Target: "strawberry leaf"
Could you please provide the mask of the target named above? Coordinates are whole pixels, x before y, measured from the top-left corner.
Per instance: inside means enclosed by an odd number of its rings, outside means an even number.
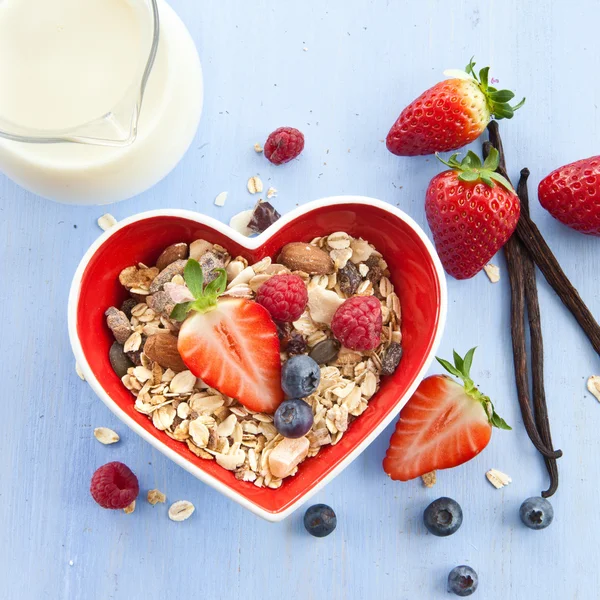
[[[438,357],[436,357],[436,359],[448,372],[457,377],[461,378],[461,372],[453,366],[450,362],[445,360]]]
[[[508,102],[513,99],[515,95],[512,91],[508,90],[490,91],[493,89],[488,87],[488,97],[495,102],[502,103]]]
[[[472,347],[467,353],[464,358],[463,363],[463,371],[467,377],[470,377],[470,372],[476,347]]]
[[[220,274],[213,281],[206,286],[204,293],[207,296],[218,296],[222,294],[225,290],[227,285],[227,272],[223,269],[215,269]]]
[[[499,416],[494,410],[490,420],[492,426],[505,430],[512,430],[512,428],[506,423],[504,419]]]
[[[195,302],[187,302],[181,303],[176,305],[173,309],[170,315],[170,318],[179,322],[184,321],[192,307]]]
[[[193,259],[189,259],[186,264],[184,271],[184,278],[187,286],[194,298],[198,299],[202,297],[203,293],[203,286],[204,280],[202,268],[198,262]]]
[[[492,146],[489,153],[488,157],[484,160],[483,168],[487,170],[494,171],[498,168],[499,164],[499,153],[497,149]]]
[[[464,366],[462,357],[454,350],[453,349],[453,353],[454,363],[456,367],[460,372],[464,373]]]

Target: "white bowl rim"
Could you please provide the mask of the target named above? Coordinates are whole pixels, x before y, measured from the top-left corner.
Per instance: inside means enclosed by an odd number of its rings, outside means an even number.
[[[175,463],[202,481],[257,515],[270,522],[277,522],[284,519],[306,502],[339,474],[369,446],[398,414],[421,382],[434,358],[442,337],[447,315],[447,287],[445,273],[432,243],[418,224],[404,212],[386,202],[365,196],[348,195],[329,197],[306,203],[284,215],[264,232],[253,238],[246,237],[220,221],[198,212],[181,209],[161,209],[138,213],[119,222],[100,236],[90,247],[81,260],[74,275],[68,299],[68,325],[70,341],[75,358],[86,380],[96,394],[112,412],[132,430]],[[240,493],[228,487],[165,445],[125,413],[103,389],[89,366],[77,333],[77,309],[82,278],[89,262],[103,243],[121,229],[135,222],[157,217],[179,217],[208,226],[228,237],[241,246],[251,250],[258,248],[290,222],[316,209],[343,204],[354,204],[374,206],[387,212],[404,222],[417,234],[430,256],[438,279],[440,290],[440,303],[439,316],[434,339],[422,367],[409,388],[386,418],[325,477],[284,510],[277,512],[268,511],[255,504]]]

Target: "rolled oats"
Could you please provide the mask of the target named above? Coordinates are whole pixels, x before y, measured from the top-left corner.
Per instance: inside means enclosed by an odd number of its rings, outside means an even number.
[[[179,522],[188,519],[192,515],[195,510],[194,505],[188,501],[183,500],[173,503],[170,507],[168,513],[169,518],[173,521]]]
[[[113,444],[119,441],[120,439],[119,435],[111,429],[103,427],[99,427],[94,429],[94,437],[101,443],[105,445]]]

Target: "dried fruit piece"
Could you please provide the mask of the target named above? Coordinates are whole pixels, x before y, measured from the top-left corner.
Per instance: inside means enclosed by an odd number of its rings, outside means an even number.
[[[591,376],[587,382],[587,388],[595,397],[600,402],[600,376]]]
[[[361,276],[355,264],[351,262],[347,262],[345,266],[337,272],[337,280],[340,286],[341,291],[348,296],[355,294],[362,280]]]
[[[121,311],[126,315],[128,319],[131,319],[132,313],[132,309],[138,304],[136,300],[132,298],[127,298],[122,304],[120,308]]]
[[[488,480],[496,489],[500,489],[505,486],[511,483],[512,481],[511,477],[495,469],[491,469],[485,473]]]
[[[182,275],[188,260],[180,259],[170,264],[158,273],[150,285],[149,290],[152,294],[157,292],[162,289],[165,283],[169,282],[177,275]]]
[[[247,188],[250,194],[259,193],[263,191],[263,184],[261,179],[257,176],[249,177],[247,184]]]
[[[210,250],[204,253],[200,259],[199,263],[202,269],[205,284],[212,282],[218,275],[217,269],[224,269],[224,262],[223,255]]]
[[[128,290],[148,290],[152,282],[160,272],[156,267],[148,268],[139,268],[136,266],[130,266],[121,271],[119,278],[120,283]]]
[[[307,456],[309,447],[309,440],[305,437],[302,437],[294,439],[284,438],[272,451],[269,456],[269,467],[273,476],[280,478],[284,478]]]
[[[188,258],[188,245],[185,243],[177,243],[169,246],[163,251],[156,262],[156,267],[161,271],[177,260]]]
[[[328,275],[334,271],[334,267],[333,262],[329,254],[320,248],[306,243],[298,242],[292,242],[283,247],[277,259],[277,262],[284,265],[292,271],[301,271],[310,275]]]
[[[195,510],[194,506],[191,502],[183,500],[173,503],[170,507],[168,513],[169,518],[173,521],[179,522],[183,521],[187,519],[192,515]]]
[[[164,368],[168,368],[177,373],[188,370],[180,355],[177,348],[177,338],[169,334],[156,334],[148,337],[144,346],[144,353],[151,360],[156,362]]]
[[[484,266],[484,270],[489,279],[491,283],[496,283],[500,281],[500,271],[499,267],[491,263]]]
[[[381,375],[392,375],[396,370],[401,360],[403,353],[402,346],[398,343],[393,342],[386,351],[382,360],[382,364]]]
[[[151,505],[155,505],[158,503],[166,503],[166,495],[161,492],[157,489],[153,489],[148,491],[147,496],[147,500]]]
[[[309,355],[319,365],[330,363],[336,360],[341,346],[340,342],[332,338],[329,338],[320,342],[314,346]]]
[[[97,221],[98,226],[104,231],[106,231],[116,225],[117,221],[115,217],[108,212],[100,217]]]
[[[297,355],[301,354],[305,352],[307,346],[307,342],[306,338],[302,335],[298,333],[294,332],[287,340],[282,340],[281,349],[291,355]]]
[[[268,202],[259,200],[252,211],[252,215],[247,225],[249,229],[257,233],[261,233],[278,220],[281,216],[273,206]],[[271,196],[267,192],[267,198],[273,197]],[[270,188],[269,191],[270,191],[275,188]]]
[[[131,325],[126,315],[121,311],[114,307],[111,307],[106,310],[105,314],[107,318],[106,321],[108,326],[111,330],[117,342],[124,344],[130,336],[132,332]]]
[[[426,473],[421,476],[423,483],[425,487],[430,488],[432,487],[436,484],[437,480],[436,470]]]
[[[94,435],[97,440],[104,445],[108,445],[116,443],[120,440],[119,436],[116,432],[111,429],[103,427],[99,427],[94,429]]]

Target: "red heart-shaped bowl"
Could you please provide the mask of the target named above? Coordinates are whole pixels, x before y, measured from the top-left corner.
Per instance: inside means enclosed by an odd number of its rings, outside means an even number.
[[[416,389],[432,360],[445,324],[447,296],[444,273],[433,246],[419,226],[406,214],[383,202],[369,198],[349,196],[321,200],[304,205],[279,220],[262,234],[254,238],[247,238],[216,220],[191,211],[175,210],[152,211],[136,215],[121,222],[101,236],[85,254],[74,276],[69,300],[68,317],[70,338],[75,357],[89,384],[104,403],[133,430],[168,457],[198,478],[268,521],[282,520],[339,473],[367,447],[398,413]],[[121,269],[136,263],[154,264],[163,249],[172,243],[189,242],[202,238],[225,246],[232,255],[241,255],[254,262],[266,256],[275,257],[284,244],[294,241],[307,241],[337,231],[343,231],[371,242],[383,255],[389,266],[392,281],[400,298],[402,310],[403,359],[395,375],[383,379],[380,391],[370,400],[368,410],[354,421],[339,443],[324,449],[315,457],[302,463],[296,476],[286,479],[279,489],[257,488],[251,483],[236,480],[233,474],[213,462],[194,456],[183,443],[171,439],[163,432],[156,429],[148,418],[135,410],[133,398],[112,369],[108,358],[112,335],[105,323],[104,311],[111,305],[119,306],[127,295],[117,279]]]

